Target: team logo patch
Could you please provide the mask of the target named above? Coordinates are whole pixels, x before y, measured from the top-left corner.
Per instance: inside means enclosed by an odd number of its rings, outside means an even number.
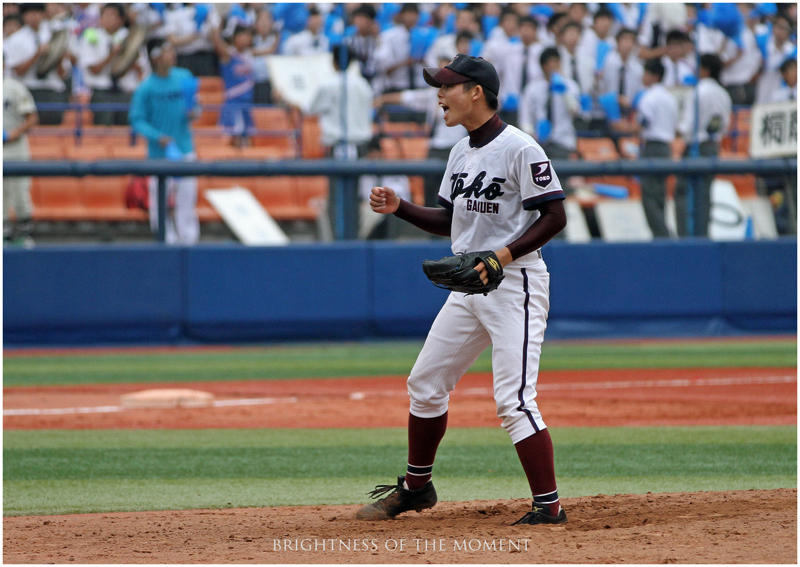
[[[535,185],[543,189],[550,185],[553,179],[551,164],[549,160],[547,161],[539,162],[530,164],[530,166],[532,181]]]

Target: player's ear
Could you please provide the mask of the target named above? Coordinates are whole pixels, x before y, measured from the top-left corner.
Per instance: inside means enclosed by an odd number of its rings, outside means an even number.
[[[477,101],[483,94],[483,87],[480,85],[476,85],[473,90],[472,97],[472,101]]]

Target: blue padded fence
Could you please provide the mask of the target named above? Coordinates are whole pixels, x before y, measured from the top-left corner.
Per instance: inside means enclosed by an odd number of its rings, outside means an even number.
[[[250,248],[234,245],[175,248],[157,245],[37,248],[33,250],[4,249],[4,346],[139,343],[225,342],[424,336],[448,293],[431,286],[419,267],[423,258],[439,258],[450,253],[447,242],[399,243],[352,242],[327,245],[295,245],[279,248]],[[551,306],[548,339],[590,337],[722,335],[760,332],[797,333],[797,239],[782,240],[720,243],[703,240],[668,241],[643,244],[594,243],[577,246],[555,241],[545,246],[544,257],[551,274]]]

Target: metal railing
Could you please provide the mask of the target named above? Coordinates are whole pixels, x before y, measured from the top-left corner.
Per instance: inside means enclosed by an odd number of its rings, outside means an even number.
[[[3,162],[3,176],[37,176],[41,177],[64,176],[116,176],[123,175],[156,176],[158,180],[158,208],[159,216],[158,241],[165,242],[165,222],[167,206],[166,179],[175,176],[211,176],[234,177],[277,176],[327,176],[331,179],[329,196],[334,216],[334,234],[338,241],[357,238],[358,220],[358,205],[357,180],[360,175],[380,175],[442,176],[446,168],[446,162],[439,160],[403,161],[378,161],[361,159],[350,161],[324,159],[272,161],[250,160],[196,162],[179,162],[167,160],[116,160],[87,162],[67,161],[53,161]],[[753,174],[765,176],[785,175],[797,179],[797,157],[789,158],[753,160],[724,160],[713,158],[693,158],[676,161],[668,159],[644,159],[633,161],[620,160],[607,162],[554,161],[553,166],[560,177],[617,175],[632,176],[647,174],[698,176],[712,174]],[[795,204],[790,202],[790,208],[794,211]]]

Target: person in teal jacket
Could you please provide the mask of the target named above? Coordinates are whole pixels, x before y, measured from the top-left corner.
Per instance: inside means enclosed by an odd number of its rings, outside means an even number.
[[[191,123],[198,113],[195,101],[198,80],[186,69],[175,67],[177,57],[174,47],[164,39],[151,39],[146,46],[153,71],[151,75],[143,81],[133,96],[129,113],[129,121],[135,133],[144,136],[148,141],[148,154],[151,159],[196,160]],[[170,244],[194,244],[199,240],[200,230],[196,208],[197,202],[197,177],[192,177],[168,178],[167,187],[170,208],[166,225],[166,241]],[[150,181],[150,214],[151,226],[155,232],[158,225],[157,180],[154,176]]]

